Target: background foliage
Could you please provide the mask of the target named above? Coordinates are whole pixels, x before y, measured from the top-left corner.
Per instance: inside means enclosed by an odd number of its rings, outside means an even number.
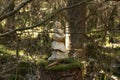
[[[51,49],[50,47],[52,39],[51,36],[54,32],[53,31],[53,25],[55,21],[60,21],[62,24],[64,31],[67,24],[67,16],[66,11],[70,8],[66,6],[67,4],[67,0],[0,0],[0,65],[0,78],[3,80],[3,79],[8,80],[33,80],[37,78],[36,80],[40,78],[40,71],[38,71],[42,68],[36,64],[38,62],[44,60],[46,60],[51,53]],[[118,78],[112,80],[119,80],[120,74],[120,32],[120,3],[119,1],[95,0],[91,0],[90,2],[86,2],[87,6],[87,15],[85,19],[86,23],[86,40],[87,50],[85,62],[86,66],[85,78],[99,80],[110,80],[113,78],[117,77]],[[13,14],[6,17],[3,17],[6,15],[10,13],[16,9],[20,6],[22,6],[19,4],[24,4],[24,6],[19,9],[13,13]],[[73,8],[75,7],[74,5]]]

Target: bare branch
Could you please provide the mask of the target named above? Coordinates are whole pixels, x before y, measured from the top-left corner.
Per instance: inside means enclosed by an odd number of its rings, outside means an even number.
[[[14,8],[14,10],[0,17],[0,21],[1,21],[6,18],[12,15],[13,15],[23,7],[28,3],[34,0],[25,0],[21,2],[18,6]]]
[[[17,29],[13,30],[10,31],[2,34],[0,34],[0,37],[2,37],[12,33],[15,33],[17,31],[21,31],[35,28],[43,24],[47,21],[54,17],[55,15],[65,10],[69,9],[82,5],[84,3],[88,2],[88,0],[87,0],[80,2],[71,6],[70,6],[63,8],[62,8],[51,14],[52,15],[42,21],[34,25],[28,27],[22,28]]]
[[[0,11],[0,16],[8,9],[15,0],[11,0],[7,6]]]

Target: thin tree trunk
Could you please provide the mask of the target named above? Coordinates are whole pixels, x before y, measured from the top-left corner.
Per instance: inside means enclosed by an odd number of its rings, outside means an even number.
[[[5,31],[6,32],[10,31],[14,29],[15,29],[15,15],[11,15],[13,16],[8,17],[6,22]],[[6,13],[10,12],[10,11],[14,10],[14,5],[15,7],[14,1],[8,9],[7,9]],[[8,34],[7,39],[12,40],[14,40],[16,35],[14,34],[10,35],[9,36]],[[6,0],[6,4],[9,4],[10,0]]]

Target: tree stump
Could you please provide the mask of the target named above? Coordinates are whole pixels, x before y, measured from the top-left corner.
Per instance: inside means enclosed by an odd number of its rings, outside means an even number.
[[[40,72],[41,73],[40,77],[41,75],[40,80],[83,80],[83,79],[82,64],[79,62],[64,63],[63,62],[56,65],[52,66],[49,67],[45,66],[42,68],[41,68]]]

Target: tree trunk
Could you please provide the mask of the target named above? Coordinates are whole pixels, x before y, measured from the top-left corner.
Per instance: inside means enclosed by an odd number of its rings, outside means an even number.
[[[14,29],[15,29],[15,15],[11,15],[13,16],[8,17],[6,21],[6,24],[4,32],[8,32]],[[6,13],[8,13],[13,10],[14,10],[14,5],[15,7],[14,0],[13,2],[9,8],[7,9]],[[6,39],[9,40],[14,40],[16,36],[16,34],[14,34],[6,36]],[[5,0],[7,5],[8,4],[10,3],[10,0]]]
[[[69,27],[68,25],[68,31],[70,35],[69,38],[70,39],[69,46],[70,53],[73,57],[73,54],[76,58],[76,56],[79,57],[85,57],[83,56],[85,53],[85,24],[86,10],[86,5],[84,2],[82,5],[72,8],[67,11],[68,19],[68,23]],[[82,1],[84,0],[68,0],[68,6],[73,5]]]

